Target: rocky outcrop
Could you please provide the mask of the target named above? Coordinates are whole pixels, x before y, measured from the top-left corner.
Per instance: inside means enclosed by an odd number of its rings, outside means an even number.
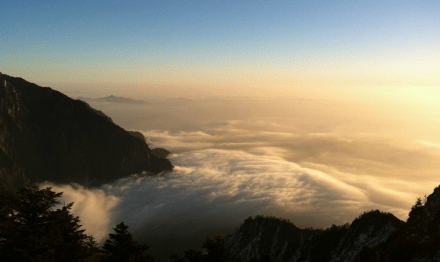
[[[440,261],[440,185],[425,200],[419,199],[410,211],[407,222],[401,221],[392,214],[381,212],[377,210],[363,213],[350,224],[339,226],[333,225],[325,230],[307,229],[299,229],[288,221],[280,219],[259,216],[246,219],[237,231],[227,237],[227,244],[234,256],[241,261],[264,261],[265,257],[270,257],[278,261],[294,262],[305,261],[311,262],[324,261],[345,262],[370,261],[396,262],[406,261],[411,262],[434,261]]]
[[[278,261],[296,261],[301,255],[301,250],[308,241],[310,237],[317,233],[310,230],[306,230],[300,229],[288,221],[272,217],[266,217],[258,216],[254,218],[249,217],[240,227],[235,233],[227,237],[227,243],[232,253],[242,261],[260,261],[265,255],[269,255]]]
[[[356,261],[356,259],[367,255],[371,258],[375,257],[379,258],[381,253],[388,244],[393,241],[405,224],[405,223],[394,216],[393,214],[380,212],[378,209],[374,211],[366,212],[352,222],[348,230],[340,240],[338,246],[332,253],[331,261]],[[360,254],[363,249],[365,254]]]
[[[385,261],[440,261],[440,186],[435,188],[433,193],[426,198],[425,201],[419,199],[410,211],[408,219],[404,227],[396,239],[383,253],[383,257]]]
[[[165,149],[161,148],[154,148],[153,150],[152,148],[152,153],[159,157],[166,158],[171,154],[171,152]]]
[[[355,219],[351,225],[347,224],[340,226],[334,225],[326,230],[314,229],[300,229],[288,221],[280,219],[258,216],[254,219],[249,217],[235,233],[227,237],[227,242],[232,253],[242,261],[261,261],[265,255],[269,255],[277,261],[295,262],[300,261],[357,261],[361,257],[378,257],[389,241],[393,239],[405,223],[398,219],[394,215],[376,210],[364,213],[359,218]]]
[[[82,101],[74,100],[57,91],[30,83],[20,78],[11,77],[0,73],[0,177],[3,187],[7,187],[15,183],[49,181],[63,183],[75,182],[88,186],[96,186],[135,173],[157,174],[174,169],[172,165],[167,159],[160,157],[153,153],[144,140],[133,136],[128,132],[116,125],[106,116],[102,112],[98,112]]]
[[[333,225],[325,230],[319,229],[300,229],[288,221],[276,218],[259,217],[246,219],[237,231],[227,237],[227,243],[232,254],[241,261],[264,261],[264,256],[269,256],[278,261],[294,262],[305,261],[313,262],[322,261],[348,262],[355,261],[422,261],[413,256],[414,260],[406,260],[397,252],[402,246],[398,241],[400,236],[406,229],[408,225],[391,214],[374,210],[376,211],[365,212],[351,223],[340,226]],[[437,249],[428,257],[432,260],[440,249],[437,244]],[[426,254],[420,257],[427,258]]]

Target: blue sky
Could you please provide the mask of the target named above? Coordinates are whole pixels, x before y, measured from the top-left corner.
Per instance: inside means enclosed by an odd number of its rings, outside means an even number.
[[[37,1],[10,1],[2,4],[2,20],[0,50],[0,72],[54,85],[58,82],[74,84],[90,82],[101,83],[134,83],[138,85],[193,86],[201,88],[219,88],[219,93],[230,93],[234,84],[248,92],[254,87],[264,94],[270,85],[278,90],[287,89],[291,86],[302,88],[321,86],[373,86],[380,87],[401,85],[434,87],[438,84],[440,43],[440,4],[435,1]]]

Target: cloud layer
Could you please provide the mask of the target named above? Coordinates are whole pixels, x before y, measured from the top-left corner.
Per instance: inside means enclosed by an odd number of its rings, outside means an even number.
[[[94,189],[89,189],[76,185],[52,185],[55,191],[64,191],[65,202],[75,202],[73,213],[80,216],[87,233],[102,241],[116,224],[124,220],[136,238],[152,246],[152,254],[168,254],[198,247],[205,236],[230,233],[249,216],[260,215],[270,215],[287,218],[299,226],[325,227],[350,222],[362,212],[374,209],[391,212],[404,221],[417,196],[428,194],[439,182],[435,179],[440,168],[437,162],[440,151],[430,140],[418,140],[404,139],[399,125],[376,119],[368,114],[362,119],[357,119],[359,114],[349,111],[339,111],[329,106],[324,113],[317,114],[319,106],[304,104],[292,110],[286,110],[292,101],[280,101],[281,107],[263,101],[259,108],[252,108],[253,101],[227,101],[223,100],[195,101],[180,101],[152,104],[144,107],[117,108],[115,114],[109,114],[117,124],[121,120],[125,129],[141,131],[152,148],[163,147],[172,152],[171,161],[176,167],[174,172],[155,177],[143,177],[134,175]],[[107,113],[106,108],[97,108]]]
[[[171,160],[177,167],[173,173],[155,177],[140,177],[134,176],[122,179],[97,189],[86,189],[80,186],[52,185],[55,191],[63,191],[66,202],[75,201],[74,215],[79,215],[88,233],[101,240],[115,224],[124,221],[137,238],[151,245],[156,254],[159,247],[167,244],[169,239],[179,239],[184,242],[174,249],[180,251],[198,246],[206,235],[230,233],[242,223],[245,218],[260,214],[288,218],[298,226],[326,227],[331,225],[349,222],[362,212],[379,206],[371,202],[368,196],[360,189],[342,182],[320,171],[301,167],[276,156],[258,155],[236,150],[210,149],[202,149],[175,155]],[[396,208],[392,211],[407,212]]]

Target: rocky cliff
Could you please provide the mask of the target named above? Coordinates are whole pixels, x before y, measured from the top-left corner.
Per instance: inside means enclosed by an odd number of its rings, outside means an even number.
[[[237,231],[227,237],[227,244],[234,256],[241,261],[264,261],[268,256],[278,261],[294,262],[305,261],[313,262],[318,261],[350,262],[355,261],[382,261],[386,262],[409,261],[415,262],[428,261],[440,261],[440,187],[437,187],[432,194],[424,200],[419,199],[410,211],[408,220],[405,222],[398,219],[393,214],[381,212],[377,210],[363,213],[350,224],[339,226],[334,225],[326,230],[314,229],[300,229],[286,220],[268,217],[258,216],[254,218],[248,218]]]
[[[383,253],[384,261],[440,261],[440,186],[438,186],[431,195],[429,195],[423,202],[420,198],[418,200],[409,213],[408,220],[398,236]]]
[[[74,100],[57,91],[30,83],[23,79],[0,74],[0,181],[3,187],[9,187],[14,184],[21,184],[27,181],[35,182],[48,181],[63,183],[75,182],[89,186],[95,186],[135,173],[141,173],[156,174],[174,169],[169,160],[153,153],[144,140],[131,134],[115,124],[106,116],[102,112],[98,112],[82,101]]]
[[[288,221],[279,219],[272,217],[266,217],[258,216],[254,218],[250,217],[241,225],[238,231],[228,237],[227,242],[232,253],[242,261],[260,261],[265,255],[269,255],[278,261],[296,261],[301,254],[301,250],[309,240],[312,235],[317,234],[311,230],[306,230],[300,229]]]

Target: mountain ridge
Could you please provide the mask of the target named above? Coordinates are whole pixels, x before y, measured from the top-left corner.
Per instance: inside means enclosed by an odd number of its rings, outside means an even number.
[[[48,87],[40,87],[21,78],[13,77],[0,73],[0,159],[2,163],[0,170],[0,181],[3,188],[8,188],[28,182],[38,182],[49,181],[57,183],[69,183],[73,182],[89,186],[97,186],[134,173],[141,173],[158,174],[165,171],[171,171],[173,167],[169,160],[153,153],[146,143],[144,139],[134,136],[127,131],[113,123],[110,118],[103,113],[92,108],[85,102],[72,99],[61,93]]]
[[[434,189],[432,194],[427,197],[424,204],[419,198],[409,213],[409,217],[405,223],[392,214],[374,210],[363,213],[351,223],[339,226],[333,225],[326,229],[300,229],[287,220],[270,217],[257,216],[254,218],[250,217],[233,233],[226,237],[226,242],[233,255],[240,261],[264,261],[264,257],[271,257],[280,262],[315,262],[319,261],[340,262],[374,261],[393,262],[440,261],[440,185]],[[284,230],[284,234],[280,234]]]

